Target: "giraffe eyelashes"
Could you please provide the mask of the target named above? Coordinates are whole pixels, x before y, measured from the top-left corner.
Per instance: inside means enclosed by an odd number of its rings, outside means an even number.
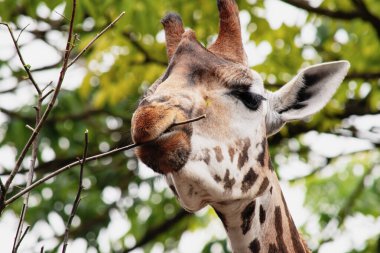
[[[251,93],[251,92],[239,89],[235,89],[231,91],[228,94],[236,98],[242,102],[248,109],[255,111],[259,108],[263,100],[267,100],[263,96],[255,93]]]

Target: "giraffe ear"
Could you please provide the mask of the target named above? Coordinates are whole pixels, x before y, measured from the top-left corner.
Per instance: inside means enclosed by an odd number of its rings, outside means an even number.
[[[334,94],[346,75],[350,66],[349,62],[345,61],[335,61],[311,66],[299,72],[299,74],[277,91],[273,93],[268,93],[269,110],[267,116],[267,134],[270,135],[276,132],[287,122],[294,120],[302,119],[316,113],[324,107]]]

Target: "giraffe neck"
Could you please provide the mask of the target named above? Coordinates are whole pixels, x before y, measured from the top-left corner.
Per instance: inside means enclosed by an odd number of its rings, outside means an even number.
[[[289,212],[275,174],[273,173],[272,179],[270,185],[262,195],[253,200],[238,200],[228,203],[215,204],[213,207],[222,221],[227,232],[234,253],[257,253],[261,252],[276,253],[306,253],[310,252],[298,232],[291,216]]]

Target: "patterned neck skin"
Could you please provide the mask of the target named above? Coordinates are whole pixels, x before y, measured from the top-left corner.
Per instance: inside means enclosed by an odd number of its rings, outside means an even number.
[[[181,171],[170,173],[166,175],[167,182],[184,208],[190,211],[196,211],[208,204],[214,208],[226,230],[234,253],[256,253],[260,252],[279,253],[303,253],[310,252],[298,232],[289,211],[284,198],[275,172],[270,161],[267,139],[244,138],[229,144],[227,140],[216,142],[206,141],[200,136],[195,134],[192,140],[194,144],[192,153],[189,160]],[[197,148],[199,141],[204,144],[201,149]],[[242,133],[243,129],[237,129],[235,133]],[[263,124],[256,122],[259,126]]]
[[[226,230],[234,253],[257,253],[259,252],[278,253],[282,252],[287,253],[308,253],[310,252],[298,232],[291,216],[289,212],[276,176],[274,172],[269,177],[269,185],[262,195],[252,200],[238,200],[225,203],[214,204],[213,206],[217,214],[223,223]]]

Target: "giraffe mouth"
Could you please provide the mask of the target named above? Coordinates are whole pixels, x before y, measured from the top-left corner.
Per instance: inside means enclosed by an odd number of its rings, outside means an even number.
[[[160,134],[158,136],[156,139],[144,145],[138,147],[135,152],[138,158],[145,164],[156,172],[162,174],[168,174],[168,173],[181,170],[188,160],[191,152],[190,138],[192,130],[192,128],[188,126],[183,126],[179,126],[169,127]]]

